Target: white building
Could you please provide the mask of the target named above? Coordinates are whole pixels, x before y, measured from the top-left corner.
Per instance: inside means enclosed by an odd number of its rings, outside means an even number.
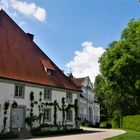
[[[87,76],[88,77],[78,78],[74,78],[74,80],[73,80],[76,85],[80,88],[82,92],[80,94],[80,108],[79,106],[81,121],[83,123],[95,124],[94,125],[99,122],[100,122],[100,105],[97,101],[95,94],[93,91],[92,83],[91,82],[89,77]]]
[[[51,60],[33,41],[33,35],[28,33],[27,34],[2,10],[0,10],[0,131],[8,131],[12,129],[27,128],[32,127],[36,127],[42,124],[51,125],[68,125],[72,127],[76,127],[75,119],[78,120],[78,115],[75,109],[76,101],[80,94],[80,90],[75,85]],[[32,119],[32,125],[28,125]],[[26,120],[27,123],[25,123],[25,118]]]

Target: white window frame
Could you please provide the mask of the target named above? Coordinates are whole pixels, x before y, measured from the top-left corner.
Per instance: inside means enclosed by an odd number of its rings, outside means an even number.
[[[66,102],[68,103],[72,103],[73,99],[73,95],[72,92],[67,92],[66,95]]]
[[[24,85],[18,84],[15,85],[15,90],[14,97],[17,98],[24,99],[25,92],[25,88]]]
[[[51,122],[52,115],[52,111],[51,108],[46,108],[44,111],[44,122]]]
[[[50,89],[45,88],[44,91],[44,100],[49,101],[53,100],[52,99],[52,90]]]
[[[72,122],[73,120],[73,110],[68,110],[66,113],[66,121],[68,122]]]

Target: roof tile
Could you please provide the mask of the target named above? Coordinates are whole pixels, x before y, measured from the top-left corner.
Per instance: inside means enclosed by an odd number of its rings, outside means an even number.
[[[34,83],[48,86],[52,86],[54,87],[68,89],[72,90],[79,91],[79,88],[61,71],[51,60],[26,34],[3,10],[0,10],[0,77],[3,78],[7,78],[17,80]],[[44,65],[45,66],[49,69],[50,69],[54,70],[52,75],[51,76],[47,75],[44,69]]]

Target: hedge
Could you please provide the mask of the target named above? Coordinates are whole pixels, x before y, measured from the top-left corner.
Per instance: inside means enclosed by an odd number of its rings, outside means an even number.
[[[38,131],[38,129],[33,129],[31,132],[32,135],[35,136],[48,136],[61,135],[66,134],[64,135],[72,134],[76,134],[84,132],[83,131],[83,129],[75,129],[65,130],[61,130],[57,131],[59,130],[55,131],[45,131],[41,132],[43,131]]]
[[[0,139],[7,139],[5,140],[9,139],[18,138],[18,135],[12,132],[8,132],[6,133],[0,133]]]
[[[131,116],[126,116],[123,118],[122,127],[124,129],[128,129],[140,131],[140,115],[129,115]]]

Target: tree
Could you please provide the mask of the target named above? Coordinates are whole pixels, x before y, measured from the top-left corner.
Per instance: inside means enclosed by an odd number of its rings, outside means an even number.
[[[123,30],[121,36],[119,40],[112,43],[109,46],[101,57],[99,61],[100,63],[100,71],[104,80],[105,85],[104,86],[104,91],[105,97],[104,102],[109,114],[115,114],[114,112],[118,111],[120,115],[124,116],[130,114],[135,114],[140,113],[140,20],[136,21],[132,20],[128,23],[128,27]]]
[[[98,97],[98,102],[99,102],[101,106],[100,107],[100,116],[101,116],[100,120],[101,122],[106,121],[108,116],[106,108],[104,103],[105,97],[104,86],[105,82],[104,84],[104,79],[100,73],[98,76],[96,76],[94,84],[94,90],[96,94],[97,99]]]

